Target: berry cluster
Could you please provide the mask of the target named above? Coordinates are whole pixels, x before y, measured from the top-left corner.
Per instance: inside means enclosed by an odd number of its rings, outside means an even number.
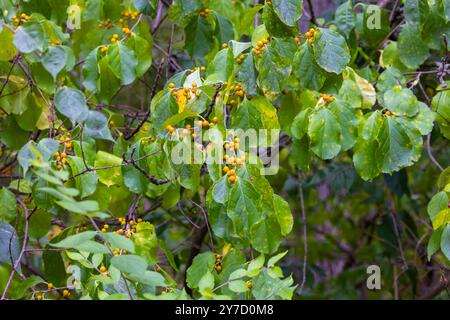
[[[253,54],[257,56],[259,59],[261,56],[262,52],[264,52],[269,41],[265,38],[261,39],[262,40],[257,41],[255,48],[252,49]]]
[[[229,156],[228,154],[224,155],[224,160],[226,164],[223,169],[224,174],[226,174],[228,178],[228,183],[232,184],[236,183],[238,179],[236,172],[239,168],[241,168],[244,163],[246,159],[245,153],[238,158],[239,142],[239,138],[235,137],[233,140],[224,144],[224,148],[226,152],[231,154],[233,156]]]
[[[384,115],[388,117],[395,117],[395,114],[392,112],[388,110],[384,110],[382,111],[383,115]],[[449,207],[450,209],[450,206]]]
[[[116,249],[113,251],[113,255],[116,256],[118,256],[124,254],[128,254],[128,251],[123,249]]]
[[[99,268],[100,273],[105,276],[108,276],[109,274],[109,272],[108,272],[106,267],[103,265]]]
[[[19,26],[22,22],[26,22],[29,21],[30,18],[31,17],[24,13],[21,13],[23,14],[13,16],[12,19],[13,23],[17,26]]]
[[[67,163],[67,153],[65,152],[56,152],[55,154],[56,164],[57,162],[56,169],[58,170],[62,170],[64,165]]]
[[[200,16],[205,18],[208,17],[212,10],[208,8],[203,8],[205,9],[201,9],[199,13]]]
[[[115,231],[114,232],[118,234],[126,234],[124,235],[128,238],[130,238],[132,234],[136,232],[136,226],[137,224],[142,222],[143,220],[142,218],[138,218],[137,221],[136,223],[136,221],[132,219],[127,222],[128,221],[124,218],[118,218],[119,225],[124,227],[123,229],[121,228]]]
[[[149,136],[148,138],[144,139],[141,140],[141,144],[144,145],[150,144],[151,143],[155,141],[156,139],[156,137],[154,136]]]
[[[113,34],[113,35],[110,40],[110,41],[114,43],[119,39],[119,35],[117,34]]]
[[[217,273],[220,273],[222,270],[222,264],[223,256],[219,254],[215,254],[215,259],[216,259],[215,263],[215,267],[214,267]]]
[[[72,151],[72,145],[71,136],[69,132],[67,132],[67,133],[61,136],[58,140],[62,143],[64,143],[64,146],[65,150],[69,152]]]
[[[313,43],[315,38],[317,34],[317,30],[314,29],[314,28],[310,28],[312,29],[308,29],[310,30],[303,35],[307,38],[308,43],[311,44]]]
[[[175,84],[173,83],[169,83],[168,87],[172,94],[176,99],[176,100],[179,105],[183,105],[194,96],[198,98],[201,94],[197,90],[197,85],[194,81],[191,86],[193,87],[191,89],[187,88],[183,88],[175,89]]]
[[[55,225],[51,228],[53,229],[47,233],[47,238],[50,240],[54,237],[60,234],[63,230],[59,225]]]
[[[327,94],[320,94],[320,96],[326,103],[330,103],[334,101],[335,99],[333,95]]]
[[[105,28],[110,29],[108,28],[114,27],[114,24],[111,23],[111,19],[107,18],[105,21],[98,24],[98,28],[100,29]]]
[[[237,64],[242,64],[243,60],[244,62],[245,56],[246,55],[242,54],[240,56],[235,59],[235,60]]]
[[[136,20],[136,18],[137,18],[139,14],[138,12],[128,11],[123,11],[121,14],[124,19]],[[119,21],[120,23],[120,20]]]
[[[130,36],[132,35],[132,33],[131,29],[127,26],[126,26],[122,28],[122,31],[125,35]]]
[[[230,90],[230,100],[228,101],[228,105],[231,107],[235,106],[238,102],[238,100],[242,99],[245,95],[245,91],[244,91],[241,83],[237,83],[237,84],[231,87]]]

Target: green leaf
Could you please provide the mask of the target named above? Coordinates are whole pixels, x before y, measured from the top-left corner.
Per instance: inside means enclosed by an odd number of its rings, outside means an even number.
[[[406,0],[406,2],[404,8],[405,15],[406,21],[412,23],[423,24],[427,18],[429,14],[430,10],[427,0]]]
[[[246,277],[248,272],[244,269],[237,269],[230,274],[229,279],[229,284],[228,286],[231,291],[238,293],[246,292],[249,290],[244,280],[240,280]]]
[[[208,69],[208,75],[206,79],[205,84],[223,82],[227,82],[230,76],[233,71],[234,65],[233,55],[231,49],[223,49],[217,53],[210,65]]]
[[[311,113],[309,120],[308,135],[311,141],[311,149],[316,155],[325,160],[334,158],[341,150],[341,138],[342,130],[336,117],[331,111],[324,107]]]
[[[45,46],[45,37],[43,28],[41,23],[34,21],[30,21],[17,28],[14,37],[14,44],[17,49],[24,53],[29,53],[35,50],[43,51]]]
[[[442,233],[441,242],[441,249],[444,254],[449,261],[450,259],[450,225],[447,225],[443,231]]]
[[[257,69],[259,73],[258,77],[259,85],[265,93],[266,95],[279,93],[284,89],[284,84],[288,79],[292,69],[291,63],[289,60],[289,54],[294,54],[294,50],[284,50],[283,46],[287,43],[280,42],[280,46],[275,47],[269,45],[262,55],[261,58],[257,59]],[[289,49],[294,49],[294,45],[291,41]]]
[[[108,249],[105,245],[99,243],[91,240],[87,240],[87,241],[73,247],[73,248],[78,250],[82,252],[84,252],[96,254],[106,254],[110,253]]]
[[[132,83],[136,78],[136,72],[137,60],[134,51],[133,51],[119,41],[114,45],[110,46],[107,54],[108,58],[108,63],[110,68],[117,78],[121,80],[121,85],[128,85]]]
[[[109,56],[105,55],[100,61],[98,65],[100,74],[99,80],[97,84],[98,92],[98,98],[101,103],[108,104],[113,96],[117,93],[120,88],[121,83],[120,79],[116,77],[114,73],[110,67]]]
[[[203,58],[206,55],[211,51],[213,43],[213,37],[214,31],[212,27],[207,18],[204,18],[198,15],[194,15],[191,19],[185,29],[186,38],[185,41],[185,48],[192,58],[197,59]]]
[[[95,237],[97,233],[96,231],[85,231],[68,237],[59,242],[50,244],[51,246],[59,248],[74,248]]]
[[[315,58],[318,65],[328,72],[339,74],[341,73],[350,61],[350,53],[345,40],[342,36],[332,30],[321,28],[318,36],[317,36],[313,45]]]
[[[448,205],[450,200],[446,192],[442,191],[434,195],[428,204],[427,209],[428,215],[433,223],[437,216],[442,210],[448,209]]]
[[[0,264],[5,263],[11,265],[11,261],[16,261],[19,255],[20,249],[20,245],[18,236],[16,231],[10,224],[4,223],[0,223]],[[19,269],[20,271],[20,264]]]
[[[83,85],[89,90],[94,92],[97,88],[97,82],[100,76],[100,72],[98,64],[98,57],[99,47],[97,47],[88,54],[83,65]]]
[[[103,139],[105,140],[114,141],[111,135],[106,116],[102,112],[96,111],[91,111],[89,110],[84,129],[87,134],[93,138]]]
[[[281,242],[282,237],[280,232],[280,228],[276,220],[272,217],[267,218],[263,219],[256,223],[252,225],[250,232],[251,238],[251,243],[256,250],[262,253],[270,254],[276,252]]]
[[[75,123],[84,121],[88,114],[88,108],[86,103],[86,99],[81,91],[77,89],[72,88],[68,87],[62,87],[56,92],[54,102],[57,110],[62,114],[71,120]]]
[[[144,275],[147,270],[148,265],[147,261],[143,258],[139,256],[135,255],[121,255],[115,256],[111,259],[111,265],[121,271],[125,273],[137,275]]]
[[[335,15],[335,23],[338,29],[348,38],[351,32],[355,28],[356,20],[356,16],[353,10],[353,5],[351,0],[343,2],[336,10]]]
[[[280,226],[280,230],[282,235],[285,236],[291,232],[294,223],[292,214],[288,202],[287,202],[281,197],[275,194],[273,196],[275,210],[275,214],[278,222]]]
[[[421,133],[417,132],[411,132],[409,128],[405,126],[405,122],[401,123],[398,119],[392,118],[386,118],[380,131],[378,139],[380,143],[381,153],[383,155],[382,168],[383,172],[388,173],[392,173],[393,171],[397,171],[402,168],[410,165],[419,158],[422,141],[420,136],[418,143],[414,139]]]
[[[296,25],[297,22],[300,18],[302,14],[302,10],[303,0],[273,0],[272,2],[273,8],[276,13],[282,22],[287,25],[292,27]]]
[[[417,114],[419,110],[418,100],[410,89],[398,87],[389,90],[384,93],[384,102],[386,106],[389,110],[397,115],[413,116]]]
[[[215,281],[214,280],[214,275],[209,271],[203,275],[198,284],[199,290],[213,289]]]
[[[152,265],[156,263],[157,259],[158,240],[156,236],[156,232],[154,226],[148,222],[141,222],[136,226],[136,231],[133,235],[132,240],[135,246],[135,254],[145,258],[148,263],[152,264]]]
[[[57,76],[61,70],[63,70],[66,65],[68,57],[65,49],[61,46],[50,46],[44,54],[41,59],[41,61],[44,67],[52,76],[55,81]]]
[[[315,60],[313,52],[311,47],[304,43],[300,48],[300,50],[296,52],[293,63],[293,71],[296,77],[299,79],[301,84],[307,89],[318,91],[322,88],[325,82],[327,76],[327,72],[318,65]]]
[[[4,221],[9,222],[16,216],[16,211],[17,207],[15,194],[7,189],[8,188],[1,188],[0,191],[0,221]]]
[[[110,244],[113,250],[118,249],[126,250],[134,254],[135,248],[134,244],[131,240],[124,236],[116,233],[110,232],[106,233],[101,233],[100,236],[106,241]]]
[[[2,43],[2,48],[0,51],[0,61],[8,61],[12,59],[17,53],[17,50],[13,43],[14,35],[14,33],[7,28],[5,27],[0,29],[0,43]]]
[[[236,229],[240,230],[242,229],[247,230],[258,221],[264,218],[261,211],[261,196],[250,182],[243,179],[239,179],[232,189],[230,193],[227,210],[228,217],[233,221],[236,226]]]
[[[428,46],[424,45],[420,30],[418,25],[408,22],[403,26],[399,35],[398,42],[398,52],[400,60],[403,64],[412,69],[417,69],[425,62],[428,57],[429,53]]]
[[[15,299],[19,299],[23,297],[29,289],[40,284],[45,282],[41,277],[37,276],[31,276],[26,279],[21,281],[14,291],[14,297]]]
[[[166,283],[164,277],[159,273],[152,271],[146,271],[142,274],[133,274],[128,276],[129,278],[147,286],[160,287],[166,287]]]
[[[426,135],[430,133],[433,129],[435,117],[435,113],[431,111],[429,107],[424,103],[419,101],[418,104],[419,110],[416,116],[412,119],[411,120],[412,124],[419,130],[422,135]]]
[[[262,15],[261,15],[265,28],[270,35],[276,37],[285,37],[294,36],[298,30],[297,27],[290,27],[286,25],[282,22],[277,14],[274,9],[273,6],[266,3],[264,7]],[[255,32],[258,31],[256,27]]]
[[[377,86],[376,84],[377,88],[380,92],[385,92],[394,87],[398,85],[403,86],[407,83],[401,71],[394,67],[388,67],[387,69],[380,74],[378,79]]]
[[[288,252],[288,250],[285,251],[272,257],[268,260],[267,265],[269,268],[275,266],[275,264],[285,256]]]
[[[158,93],[152,100],[151,105],[151,116],[153,124],[160,130],[164,128],[164,123],[174,115],[178,114],[178,105],[176,101],[172,95],[169,91],[165,91],[163,90]]]
[[[18,161],[24,171],[24,175],[26,174],[29,168],[35,160],[39,159],[43,161],[48,161],[53,154],[58,150],[59,144],[53,139],[46,138],[42,140],[37,144],[33,141],[29,141],[26,145],[22,147],[18,154]]]
[[[440,249],[441,240],[443,229],[444,228],[440,228],[440,229],[434,231],[429,240],[427,247],[427,255],[428,261],[430,261],[432,256]]]
[[[247,273],[249,277],[253,277],[259,274],[260,269],[264,266],[265,258],[263,254],[261,254],[256,258],[250,261],[250,262],[247,268]]]
[[[188,268],[186,276],[187,285],[192,289],[198,288],[200,281],[204,275],[212,270],[214,266],[215,260],[215,255],[211,252],[205,252],[197,255],[193,260],[192,265]]]
[[[436,113],[436,120],[439,125],[440,130],[443,136],[450,140],[450,91],[446,90],[436,94],[433,98],[432,103],[432,108]]]
[[[108,169],[99,170],[98,169],[97,174],[100,182],[108,186],[117,185],[122,185],[122,171],[121,169],[122,159],[112,154],[103,151],[99,151],[96,155],[95,166],[96,168],[103,167]],[[106,167],[111,167],[110,169]]]
[[[139,78],[145,74],[151,66],[152,62],[152,55],[148,53],[152,52],[153,43],[152,38],[146,39],[135,34],[128,38],[126,42],[126,46],[130,48],[134,51],[137,60],[136,71],[136,78]]]
[[[234,128],[239,129],[237,128],[244,129],[258,129],[263,128],[262,120],[261,119],[261,115],[257,108],[248,100],[245,98],[242,104],[241,104],[232,110],[231,125]]]
[[[242,83],[243,88],[246,94],[253,95],[257,95],[258,91],[257,84],[257,77],[253,55],[247,55],[240,67],[239,71],[236,75],[236,80]]]
[[[96,172],[90,171],[78,176],[74,178],[76,187],[80,192],[80,198],[84,198],[94,193],[96,189],[96,186],[98,179]],[[86,168],[82,159],[82,158],[74,156],[70,156],[72,157],[68,157],[68,162],[72,170],[72,175],[76,175],[86,170]]]
[[[231,40],[234,40],[235,36],[235,32],[234,27],[231,21],[226,17],[216,12],[214,12],[215,18],[216,18],[216,22],[215,33],[220,43],[226,43]]]
[[[153,17],[155,16],[158,3],[158,1],[156,0],[133,0],[133,3],[136,8],[142,13],[149,16]]]

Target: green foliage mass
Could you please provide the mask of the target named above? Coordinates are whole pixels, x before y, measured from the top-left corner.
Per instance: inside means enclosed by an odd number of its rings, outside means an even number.
[[[120,0],[44,1],[0,1],[0,297],[11,299],[267,299],[318,298],[433,298],[426,284],[450,276],[450,177],[448,140],[450,136],[450,92],[446,81],[450,71],[448,48],[450,5],[449,0],[383,1],[383,7],[348,0],[311,12],[310,1],[294,0],[251,1],[247,0]],[[259,161],[250,162],[256,146],[248,145],[229,130],[280,130],[267,136],[268,148],[259,149]],[[365,286],[367,265],[378,264],[383,271],[383,289],[369,292]],[[230,154],[216,162],[206,161],[216,155],[205,144],[220,136]],[[278,150],[279,169],[275,175],[263,175],[263,156]],[[176,163],[171,155],[183,145],[197,155],[199,161]],[[203,142],[197,139],[201,133],[210,135]]]

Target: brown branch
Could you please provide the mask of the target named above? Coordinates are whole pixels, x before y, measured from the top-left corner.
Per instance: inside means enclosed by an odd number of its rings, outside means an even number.
[[[6,298],[6,294],[12,282],[12,280],[17,269],[25,252],[27,245],[28,240],[29,224],[29,212],[27,206],[19,199],[17,199],[18,202],[22,207],[24,211],[25,221],[24,237],[21,250],[16,260],[12,265],[12,270],[10,274],[9,278],[3,292],[2,296],[0,300],[5,300]]]
[[[92,168],[91,167],[89,171],[88,170],[84,170],[68,178],[65,182],[73,179],[84,174],[85,174],[91,171],[107,170],[110,169],[117,168],[130,165],[132,163],[122,163],[120,164],[107,166]],[[137,159],[134,160],[137,161],[143,160],[161,151],[160,149],[154,151],[149,154],[143,156]]]
[[[298,187],[299,189],[299,194],[302,219],[301,217],[303,237],[304,247],[304,254],[302,272],[302,280],[299,289],[298,294],[301,295],[302,291],[303,291],[306,280],[307,257],[308,253],[307,232],[307,220],[305,207],[304,202],[303,187],[299,177]]]
[[[218,83],[216,87],[216,90],[210,103],[208,107],[207,112],[205,115],[205,119],[208,119],[210,115],[212,112],[213,108],[215,104],[219,94],[223,86],[223,84],[222,83]]]
[[[146,113],[141,121],[138,126],[134,129],[132,133],[126,137],[125,136],[125,140],[129,140],[130,139],[136,134],[140,131],[141,128],[148,119],[150,115],[151,111],[151,104],[150,104]],[[160,62],[151,90],[150,94],[151,100],[155,95],[157,86],[158,86],[159,79],[161,75],[161,72],[164,61],[164,59],[163,58]]]
[[[308,6],[309,7],[310,21],[312,24],[317,25],[317,23],[314,10],[312,3],[312,1],[311,0],[307,0]]]
[[[130,157],[130,159],[126,159],[125,154],[122,155],[124,163],[129,164],[130,164],[136,169],[140,172],[152,183],[156,185],[160,185],[168,183],[170,181],[167,179],[159,179],[151,175],[138,165],[136,160],[133,157],[136,149],[133,148]]]

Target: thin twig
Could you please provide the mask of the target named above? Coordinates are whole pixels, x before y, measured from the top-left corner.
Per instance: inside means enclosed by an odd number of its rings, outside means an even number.
[[[214,249],[214,246],[212,234],[210,227],[209,222],[205,209],[200,205],[195,202],[191,199],[190,201],[202,211],[205,220],[205,224],[207,228],[211,244],[211,248]]]
[[[138,165],[136,160],[133,157],[136,149],[134,148],[133,147],[130,157],[130,159],[126,159],[125,154],[122,155],[124,163],[130,164],[136,169],[140,172],[152,183],[156,185],[160,185],[168,183],[170,181],[167,179],[159,179],[151,175]]]
[[[150,115],[151,111],[151,105],[149,105],[146,113],[141,121],[138,126],[134,129],[132,133],[126,137],[125,136],[125,140],[128,140],[132,138],[136,133],[140,131],[141,128],[148,119]],[[163,58],[160,62],[151,90],[150,95],[151,100],[155,95],[161,73],[162,67],[164,62]]]
[[[433,163],[434,164],[441,170],[439,171],[444,171],[444,169],[440,164],[435,158],[432,153],[431,148],[431,134],[430,132],[427,136],[427,152],[430,159]]]
[[[206,113],[204,117],[206,119],[208,119],[213,110],[213,108],[215,104],[219,94],[223,86],[223,84],[222,83],[218,83],[216,87],[216,90],[211,101],[209,105]]]
[[[298,184],[301,210],[302,220],[303,231],[304,253],[303,261],[302,274],[302,280],[299,289],[298,293],[300,296],[304,288],[306,281],[307,258],[308,251],[307,234],[307,223],[306,212],[304,202],[304,198],[303,191],[302,182],[299,181],[299,186]]]
[[[15,262],[12,266],[12,270],[10,274],[9,278],[3,292],[2,296],[0,300],[5,300],[6,298],[6,294],[10,286],[15,273],[18,267],[25,252],[27,245],[28,240],[29,224],[29,212],[27,206],[19,199],[17,199],[17,201],[22,207],[24,211],[25,220],[24,237],[22,245],[22,248]]]

